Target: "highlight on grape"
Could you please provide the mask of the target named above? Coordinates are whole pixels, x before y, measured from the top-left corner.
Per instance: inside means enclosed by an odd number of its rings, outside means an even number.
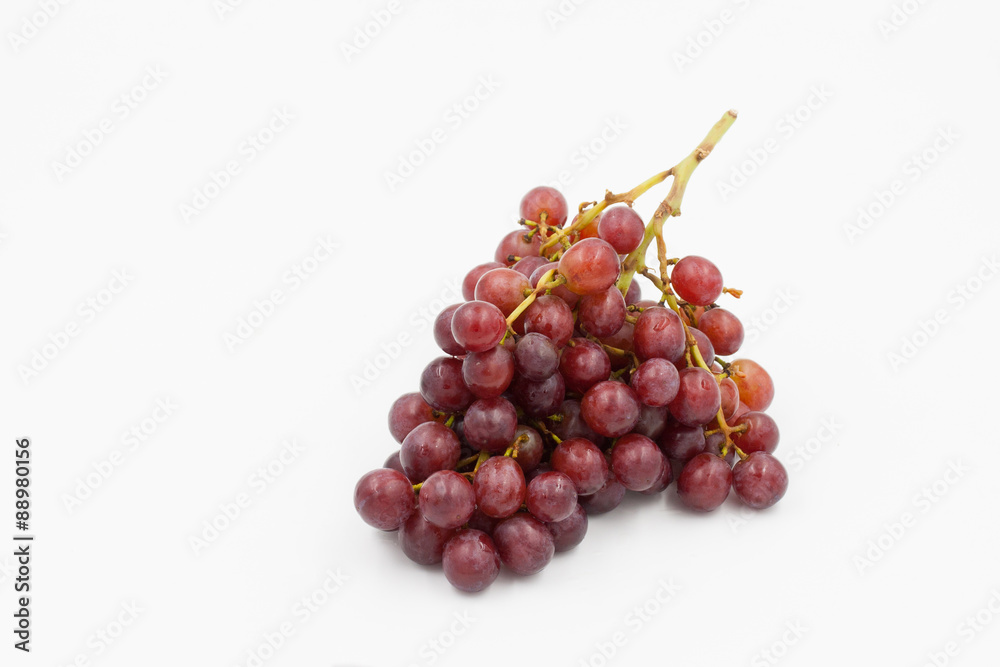
[[[365,522],[383,531],[396,531],[398,544],[410,559],[423,565],[440,564],[449,583],[470,593],[488,588],[503,567],[521,576],[539,573],[558,552],[576,547],[586,535],[589,517],[615,509],[629,491],[655,497],[675,483],[679,500],[692,511],[714,511],[733,493],[747,507],[761,511],[781,500],[788,486],[787,471],[773,454],[780,438],[777,423],[766,413],[775,393],[771,377],[759,363],[746,358],[724,359],[740,353],[746,332],[739,318],[721,304],[743,293],[725,284],[721,270],[709,259],[694,255],[671,257],[663,233],[665,223],[677,214],[690,176],[736,120],[730,110],[684,160],[626,192],[583,203],[573,212],[560,192],[549,186],[534,187],[521,200],[518,228],[502,237],[491,260],[472,267],[462,283],[463,302],[444,308],[433,322],[433,337],[444,354],[425,366],[415,391],[399,396],[388,412],[389,433],[400,445],[380,467],[363,475],[355,487],[354,506]],[[670,191],[648,222],[631,208],[640,195],[672,177]],[[637,279],[650,283],[659,299],[642,299]],[[656,242],[656,261],[647,265],[647,250]]]

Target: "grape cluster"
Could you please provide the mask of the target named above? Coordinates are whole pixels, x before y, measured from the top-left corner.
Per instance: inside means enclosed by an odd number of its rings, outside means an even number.
[[[721,360],[740,351],[745,329],[733,313],[715,304],[725,293],[740,294],[724,287],[720,270],[704,257],[665,258],[661,276],[642,268],[663,297],[657,301],[643,300],[629,273],[649,242],[646,225],[628,204],[589,210],[587,204],[569,225],[566,199],[551,187],[537,187],[526,194],[520,204],[521,228],[502,238],[493,261],[473,267],[462,284],[466,301],[443,310],[434,324],[434,338],[445,354],[429,363],[420,377],[419,392],[404,394],[390,407],[389,431],[401,445],[380,468],[364,475],[355,489],[355,507],[365,521],[379,529],[398,532],[398,543],[409,558],[421,564],[442,563],[446,579],[462,591],[479,591],[490,585],[503,566],[522,576],[541,571],[557,552],[575,548],[587,532],[588,516],[614,510],[628,491],[650,495],[662,492],[675,480],[680,502],[697,511],[717,509],[732,491],[746,505],[763,510],[781,499],[787,487],[787,472],[772,454],[780,437],[774,420],[765,413],[774,395],[772,379],[760,365],[747,359]]]

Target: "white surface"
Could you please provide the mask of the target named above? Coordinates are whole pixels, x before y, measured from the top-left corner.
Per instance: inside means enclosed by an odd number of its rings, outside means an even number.
[[[0,259],[4,459],[18,437],[30,436],[34,454],[34,650],[28,657],[11,649],[11,556],[0,557],[6,664],[239,665],[286,621],[294,633],[265,665],[544,664],[604,664],[598,648],[623,633],[609,664],[756,665],[923,664],[955,641],[948,665],[986,665],[1000,653],[1000,547],[992,456],[997,391],[990,369],[998,308],[996,216],[997,5],[984,2],[901,4],[916,12],[886,38],[877,24],[893,15],[893,2],[584,2],[553,28],[547,16],[559,3],[402,2],[386,27],[348,62],[340,45],[387,3],[245,2],[220,18],[212,1],[68,3],[16,52],[9,37],[40,4],[15,0],[2,9]],[[420,370],[436,353],[425,312],[441,305],[469,267],[490,258],[527,188],[560,179],[572,203],[628,188],[684,157],[730,106],[741,118],[691,181],[682,216],[667,227],[671,252],[709,255],[746,295],[731,307],[758,330],[743,352],[766,365],[776,380],[781,457],[792,472],[790,492],[774,510],[746,516],[733,499],[712,515],[694,517],[663,497],[630,499],[614,513],[593,520],[585,543],[528,580],[503,575],[485,595],[461,595],[439,573],[408,563],[389,536],[364,526],[350,505],[354,482],[393,450],[384,415],[394,397],[415,388]],[[225,504],[246,493],[251,504],[198,556],[188,542]],[[179,208],[232,160],[240,171],[203,212],[186,221]],[[224,339],[274,289],[284,298],[267,321],[232,352]],[[898,178],[903,188],[883,216],[851,243],[844,228]],[[111,133],[60,182],[52,166],[106,118]],[[70,322],[80,331],[27,383],[17,369]],[[123,460],[91,496],[70,512],[65,496],[117,449]],[[887,357],[939,310],[945,320],[911,360],[895,369]],[[392,192],[383,174],[432,135],[438,137],[433,153]],[[768,146],[770,158],[727,199],[718,189],[750,154]],[[692,63],[678,67],[674,57],[726,10],[728,21]],[[406,341],[396,358],[360,391],[350,381],[400,336]],[[152,416],[161,398],[178,407],[132,450],[122,434]],[[340,245],[303,283],[290,276],[323,237]],[[347,578],[325,603],[306,615],[296,603],[323,586],[328,570]],[[109,647],[94,637],[134,601],[142,611]],[[252,475],[281,453],[286,438],[301,448],[270,484]],[[941,130],[956,136],[929,169],[913,171],[911,156],[933,146]],[[131,277],[99,314],[82,307],[123,270]],[[126,114],[119,96],[143,84],[146,67],[164,72]],[[2,474],[2,540],[9,545],[11,466]],[[243,143],[271,123],[281,130],[259,151]],[[880,538],[892,547],[868,568],[856,562]],[[980,273],[990,278],[968,299],[954,291]],[[464,119],[451,108],[478,91],[482,99]],[[666,604],[655,603],[663,580],[681,587]],[[883,534],[908,513],[913,519],[898,540]],[[964,624],[994,599],[980,632]],[[661,188],[637,205],[644,217],[654,210]],[[639,622],[632,609],[649,601],[654,614]],[[934,501],[917,496],[945,478]],[[600,154],[587,159],[578,148],[593,141]],[[785,117],[798,111],[806,119],[793,130]]]

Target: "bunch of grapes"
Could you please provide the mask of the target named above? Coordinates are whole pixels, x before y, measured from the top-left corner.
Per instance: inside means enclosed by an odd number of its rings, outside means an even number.
[[[778,426],[766,412],[775,392],[771,378],[759,364],[748,359],[723,360],[739,351],[745,334],[739,318],[716,302],[741,291],[725,287],[717,265],[700,256],[666,257],[662,222],[678,212],[687,178],[736,116],[731,111],[685,161],[624,194],[582,204],[571,222],[566,199],[552,187],[536,187],[521,199],[519,228],[502,238],[492,261],[473,267],[462,284],[465,302],[448,307],[435,319],[434,338],[445,354],[428,363],[420,378],[419,391],[401,396],[389,409],[389,430],[401,445],[380,468],[364,475],[355,488],[355,507],[365,521],[378,529],[398,532],[398,543],[409,558],[420,564],[442,564],[447,580],[463,591],[479,591],[493,583],[502,565],[521,576],[537,573],[559,552],[573,548],[586,536],[588,517],[617,508],[628,491],[654,496],[675,483],[679,500],[692,510],[709,511],[719,507],[732,491],[745,505],[762,510],[779,501],[787,487],[787,471],[772,454],[778,442]],[[670,175],[674,180],[671,193],[647,225],[631,207],[633,199]],[[661,298],[642,300],[635,277],[647,277]],[[656,239],[660,272],[645,266],[646,249]]]

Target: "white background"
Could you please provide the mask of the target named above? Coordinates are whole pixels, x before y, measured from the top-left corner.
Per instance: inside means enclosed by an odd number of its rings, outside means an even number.
[[[33,652],[12,650],[13,547],[1,551],[3,665],[244,665],[285,622],[292,633],[265,665],[591,664],[765,665],[926,664],[929,652],[954,665],[991,665],[1000,651],[1000,535],[993,509],[1000,499],[993,466],[997,396],[992,370],[998,318],[996,197],[998,5],[967,2],[874,2],[568,2],[403,2],[362,49],[344,52],[386,2],[246,1],[228,12],[212,1],[66,3],[47,19],[38,1],[10,0],[1,10],[0,387],[4,460],[11,461],[15,438],[31,437],[33,456]],[[671,254],[707,254],[746,296],[730,305],[753,331],[742,352],[766,365],[776,382],[781,457],[792,475],[786,499],[767,513],[747,514],[733,498],[713,514],[695,516],[679,508],[673,488],[656,498],[631,497],[614,513],[593,519],[585,542],[527,580],[504,574],[485,594],[457,593],[436,568],[420,568],[355,515],[351,499],[355,480],[394,450],[384,414],[437,353],[427,325],[469,267],[490,258],[529,187],[558,181],[572,204],[628,188],[683,158],[730,106],[741,111],[737,123],[691,181],[683,211],[666,229]],[[243,493],[250,504],[202,549],[191,547],[195,538]],[[226,339],[276,289],[284,300],[238,345]],[[395,188],[385,178],[437,129],[432,152]],[[2,540],[11,545],[13,465],[2,474]],[[256,476],[292,439],[299,450],[266,485]],[[245,143],[271,124],[276,110],[292,117],[264,146]],[[240,168],[223,189],[210,184],[230,160]],[[661,187],[636,204],[645,218],[667,190]],[[332,257],[312,262],[319,238],[338,244]],[[321,601],[306,617],[297,601],[313,594]],[[297,285],[289,272],[300,266],[316,269]],[[661,580],[680,589],[662,605]],[[183,214],[208,189],[204,210]],[[88,153],[66,172],[70,152]],[[857,227],[859,207],[876,213]]]

